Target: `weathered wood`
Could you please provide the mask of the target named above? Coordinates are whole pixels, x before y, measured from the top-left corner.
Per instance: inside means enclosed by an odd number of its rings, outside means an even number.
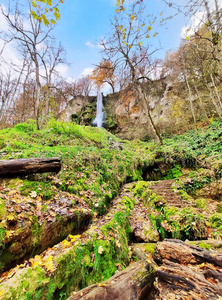
[[[161,299],[170,299],[169,295],[173,293],[174,294],[182,296],[183,294],[183,299],[193,299],[198,300],[202,299],[206,300],[211,299],[218,299],[218,296],[222,296],[221,280],[220,276],[216,276],[217,278],[211,276],[206,276],[205,273],[200,272],[187,266],[180,265],[176,263],[168,261],[164,261],[162,266],[157,269],[159,292],[161,296]]]
[[[164,259],[172,261],[183,264],[194,264],[203,263],[205,262],[212,263],[218,266],[222,267],[222,255],[217,253],[218,252],[210,251],[206,250],[200,247],[194,245],[186,244],[179,240],[167,239],[163,242],[157,244],[156,252],[155,253],[155,260],[161,263],[162,260]]]
[[[35,173],[54,172],[58,173],[61,169],[61,161],[59,158],[55,158],[49,157],[51,158],[38,158],[22,159],[8,160],[4,160],[0,161],[0,177],[5,178],[10,178],[22,175],[26,175]]]
[[[207,299],[218,300],[220,295],[222,297],[222,255],[218,254],[215,252],[206,250],[196,246],[186,244],[178,240],[166,240],[157,244],[156,250],[154,258],[161,266],[157,268],[156,272],[158,280],[157,281],[157,292],[153,299],[169,300],[170,299],[209,300]]]
[[[153,265],[145,260],[140,261],[135,263],[125,269],[124,271],[120,272],[104,282],[99,284],[95,284],[88,287],[78,292],[74,292],[68,300],[102,300],[106,299],[113,300],[128,300],[132,299],[136,300],[149,299],[149,294],[153,288],[153,284],[155,277],[155,271]]]

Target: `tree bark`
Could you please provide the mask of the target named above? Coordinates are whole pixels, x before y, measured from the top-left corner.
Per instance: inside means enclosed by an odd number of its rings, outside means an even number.
[[[222,296],[222,286],[221,288],[222,278],[221,268],[222,264],[222,256],[216,252],[206,250],[194,245],[187,244],[178,240],[166,240],[160,243],[157,243],[156,251],[154,257],[155,261],[161,265],[156,271],[158,280],[157,283],[157,293],[159,298],[153,298],[156,299],[176,299],[177,296],[182,297],[178,299],[201,300],[199,299],[206,300],[210,299],[215,300],[219,299],[219,296]]]
[[[145,259],[135,263],[128,267],[123,271],[115,275],[109,279],[102,283],[92,285],[78,292],[74,292],[68,300],[102,300],[106,299],[115,300],[127,300],[132,299],[136,300],[149,299],[149,295],[153,287],[153,283],[155,278],[155,273],[153,265],[148,263]]]
[[[35,173],[54,172],[58,173],[61,169],[61,162],[59,158],[33,158],[29,159],[22,159],[8,160],[4,160],[0,161],[0,177],[9,178],[18,176],[22,175],[26,175]]]
[[[192,95],[189,83],[187,77],[187,76],[188,75],[184,74],[185,75],[185,79],[189,93],[189,97],[188,97],[190,104],[191,112],[193,117],[195,128],[196,126],[196,118],[193,105],[192,100]]]
[[[152,130],[155,136],[155,137],[160,145],[164,144],[163,143],[162,138],[155,125],[151,116],[149,108],[142,90],[140,84],[138,83],[136,83],[136,85],[139,95],[141,98],[143,107],[145,111],[145,113],[151,125]]]

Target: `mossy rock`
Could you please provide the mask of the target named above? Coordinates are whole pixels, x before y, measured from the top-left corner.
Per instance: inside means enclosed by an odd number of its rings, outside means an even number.
[[[209,217],[209,221],[211,224],[213,228],[217,228],[222,227],[222,213],[216,213],[214,214]]]
[[[217,213],[222,213],[222,203],[219,204],[218,203],[216,209]]]
[[[207,205],[207,200],[205,199],[198,199],[195,201],[195,205],[197,208],[201,208],[204,209]]]
[[[145,253],[149,253],[153,255],[152,256],[154,255],[156,247],[156,243],[148,243],[146,244],[145,245]]]

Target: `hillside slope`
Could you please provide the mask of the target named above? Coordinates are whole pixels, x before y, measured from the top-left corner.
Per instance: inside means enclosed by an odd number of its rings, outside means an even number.
[[[211,238],[222,238],[222,210],[221,203],[222,187],[221,183],[222,171],[221,157],[222,149],[222,121],[213,122],[208,128],[197,131],[191,131],[164,141],[164,146],[160,147],[154,140],[148,143],[137,141],[122,141],[103,129],[75,125],[71,123],[63,123],[52,120],[44,130],[37,131],[33,122],[18,124],[14,128],[0,131],[0,159],[8,159],[38,157],[61,157],[63,169],[57,174],[38,174],[17,178],[0,180],[0,245],[2,253],[0,258],[1,272],[15,266],[15,268],[2,274],[0,292],[2,299],[10,299],[14,297],[21,299],[66,299],[73,290],[78,290],[93,283],[107,279],[117,271],[127,266],[132,258],[129,248],[129,242],[156,242],[165,238],[174,238],[196,240]],[[167,186],[168,192],[164,194],[162,180],[173,183]],[[169,197],[174,195],[177,202],[183,202],[183,206],[175,205]]]

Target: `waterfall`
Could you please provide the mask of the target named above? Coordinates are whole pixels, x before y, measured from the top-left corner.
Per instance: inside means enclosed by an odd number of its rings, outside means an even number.
[[[103,102],[102,104],[103,97],[101,92],[99,92],[97,96],[97,110],[96,117],[93,122],[93,125],[97,127],[102,127],[103,121]]]

